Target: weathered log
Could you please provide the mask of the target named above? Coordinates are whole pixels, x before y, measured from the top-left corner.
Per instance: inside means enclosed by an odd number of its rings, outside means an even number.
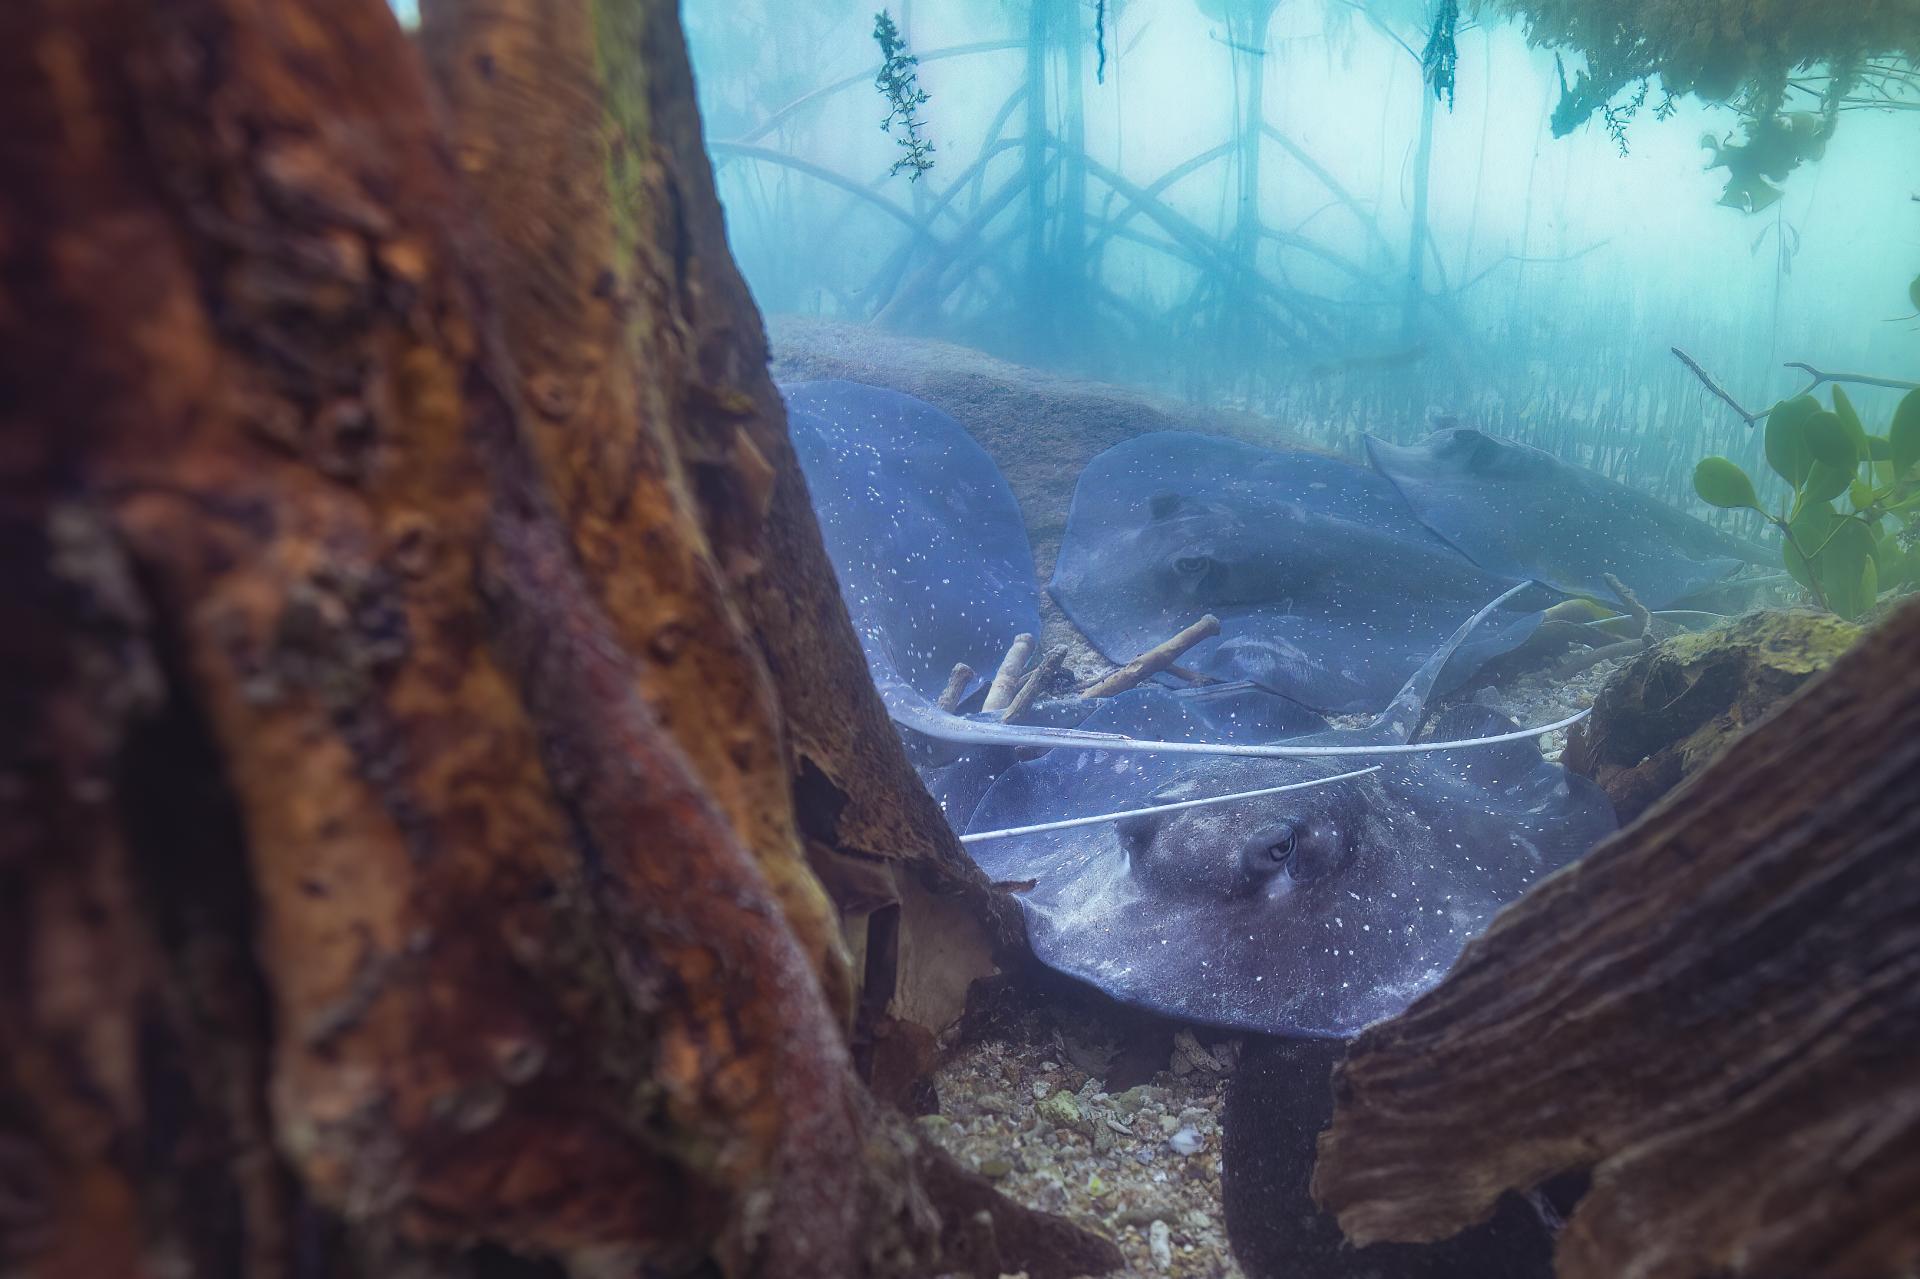
[[[1056,1275],[1101,1268],[1117,1254],[1067,1225],[1008,1205],[879,1108],[855,1078],[844,1029],[852,992],[846,948],[805,853],[917,848],[930,890],[891,909],[942,909],[983,935],[949,834],[911,776],[866,680],[763,375],[702,163],[672,3],[503,0],[458,29],[470,71],[526,98],[529,136],[563,151],[577,239],[545,239],[553,206],[483,161],[495,109],[453,93],[475,126],[449,147],[420,62],[382,0],[28,0],[0,8],[0,523],[7,583],[28,606],[2,634],[0,758],[0,1265],[22,1275],[469,1273],[710,1263],[726,1274],[923,1274],[965,1245],[985,1209],[1003,1261]]]
[[[1139,655],[1123,666],[1092,684],[1080,693],[1084,698],[1102,698],[1115,696],[1170,668],[1186,651],[1204,640],[1219,634],[1221,623],[1215,615],[1207,614],[1175,635]]]
[[[1562,1279],[1679,1279],[1709,1275],[1899,1275],[1920,1261],[1920,1078],[1913,1057],[1920,1035],[1920,729],[1920,601],[1905,606],[1635,824],[1507,909],[1440,985],[1402,1015],[1365,1032],[1336,1076],[1336,1119],[1322,1140],[1313,1191],[1355,1241],[1441,1239],[1486,1216],[1503,1190],[1529,1188],[1564,1170],[1591,1169],[1593,1183],[1558,1244]]]
[[[1711,630],[1668,638],[1638,657],[1608,680],[1597,698],[1590,718],[1571,729],[1562,762],[1571,770],[1595,781],[1607,792],[1623,822],[1633,820],[1676,785],[1711,762],[1739,734],[1766,715],[1857,640],[1859,628],[1831,614],[1809,610],[1777,610],[1750,614]]]

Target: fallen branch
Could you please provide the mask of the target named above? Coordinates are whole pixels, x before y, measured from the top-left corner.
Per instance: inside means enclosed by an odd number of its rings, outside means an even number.
[[[1048,651],[1027,678],[1001,716],[1005,722],[1018,722],[1026,713],[1044,690],[1053,680],[1064,664],[1067,653],[1065,646],[1056,646]]]
[[[1016,682],[1024,669],[1035,645],[1035,637],[1029,633],[1021,633],[1015,637],[1007,651],[987,693],[982,709],[989,712],[1003,711],[1013,699],[1016,689]]]
[[[1207,614],[1171,638],[1141,654],[1118,670],[1096,682],[1081,693],[1082,698],[1100,698],[1114,696],[1137,686],[1147,679],[1168,669],[1183,654],[1197,644],[1220,633],[1221,625],[1217,616]]]
[[[1191,684],[1202,687],[1220,684],[1228,682],[1219,678],[1180,664],[1173,664],[1166,667],[1166,672]]]

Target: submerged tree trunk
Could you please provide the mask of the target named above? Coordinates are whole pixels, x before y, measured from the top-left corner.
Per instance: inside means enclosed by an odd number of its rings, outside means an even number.
[[[1920,1041],[1920,697],[1920,603],[1910,603],[1639,821],[1502,913],[1440,986],[1402,1015],[1364,1033],[1337,1074],[1335,1121],[1322,1140],[1313,1189],[1355,1242],[1441,1239],[1488,1215],[1500,1195],[1579,1170],[1593,1177],[1557,1246],[1561,1279],[1690,1279],[1704,1275],[1897,1276],[1920,1262],[1920,1075],[1913,1056]]]
[[[0,519],[6,580],[22,608],[5,633],[0,869],[0,1251],[19,1274],[510,1274],[713,1263],[728,1274],[845,1276],[995,1266],[1061,1275],[1108,1268],[1114,1253],[1066,1224],[1017,1209],[912,1136],[858,1082],[846,1030],[955,1004],[936,981],[896,990],[916,923],[975,972],[1006,925],[912,777],[860,665],[763,367],[764,341],[722,239],[673,5],[661,0],[508,0],[429,6],[452,137],[414,54],[381,0],[21,0],[0,14]]]

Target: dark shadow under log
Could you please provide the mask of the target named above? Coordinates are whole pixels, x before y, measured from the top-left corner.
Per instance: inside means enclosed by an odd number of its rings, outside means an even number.
[[[1707,1275],[1894,1275],[1920,1263],[1920,793],[1920,603],[1909,603],[1712,764],[1626,830],[1509,908],[1440,986],[1401,1016],[1364,1033],[1337,1074],[1335,1123],[1321,1141],[1313,1191],[1356,1242],[1442,1239],[1487,1216],[1504,1190],[1530,1188],[1563,1171],[1591,1168],[1593,1181],[1558,1243],[1557,1268],[1563,1279],[1670,1279]]]

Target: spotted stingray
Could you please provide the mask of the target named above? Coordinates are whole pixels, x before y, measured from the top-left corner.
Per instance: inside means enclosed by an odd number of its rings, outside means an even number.
[[[1257,710],[1244,699],[1232,713],[1220,711],[1235,696],[1231,688],[1174,699],[1191,710],[1190,729],[1167,741],[1077,726],[1098,708],[1072,699],[1039,707],[1036,723],[1006,724],[994,716],[949,714],[934,703],[956,662],[990,673],[1013,634],[1040,631],[1032,556],[1016,501],[991,460],[954,419],[912,396],[850,382],[828,381],[786,385],[791,433],[830,557],[877,689],[953,825],[962,828],[987,785],[1014,760],[1013,747],[1059,747],[1287,757],[1320,753],[1321,747],[1294,745],[1276,735],[1308,712],[1274,697]],[[1256,719],[1268,729],[1248,736]]]
[[[1655,498],[1588,469],[1566,463],[1541,450],[1467,427],[1437,431],[1415,445],[1397,446],[1370,436],[1365,441],[1373,466],[1395,486],[1416,518],[1488,573],[1507,578],[1532,578],[1568,593],[1614,599],[1606,574],[1617,576],[1650,609],[1666,609],[1717,584],[1745,564],[1778,564],[1779,555],[1723,532]]]
[[[953,418],[919,399],[890,390],[837,380],[785,385],[790,432],[845,603],[883,698],[938,696],[957,662],[989,678],[1014,635],[1040,632],[1033,554],[1016,500],[991,458]]]
[[[974,808],[966,841],[980,867],[994,879],[1027,886],[1018,892],[1037,956],[1127,1002],[1196,1022],[1280,1034],[1342,1038],[1401,1009],[1440,979],[1464,945],[1504,905],[1616,828],[1607,797],[1587,781],[1545,760],[1494,711],[1456,705],[1436,717],[1434,736],[1506,739],[1434,754],[1406,753],[1449,657],[1474,624],[1464,626],[1363,730],[1328,730],[1325,726],[1262,743],[1259,727],[1215,719],[1202,730],[1190,708],[1168,690],[1145,688],[1115,699],[1084,724],[1087,730],[1172,739],[1204,732],[1251,739],[1248,743],[1340,754],[1277,759],[1060,750],[1008,769]],[[1289,793],[1173,808],[1209,797],[1340,778]],[[1051,822],[1152,805],[1169,811],[1044,829]],[[1366,774],[1350,773],[1357,761],[1374,765]]]
[[[1390,483],[1368,469],[1329,457],[1267,450],[1235,441],[1180,432],[1159,432],[1122,443],[1091,461],[1078,483],[1049,593],[1108,658],[1121,663],[1210,612],[1222,620],[1221,635],[1192,649],[1184,663],[1218,679],[1248,679],[1326,712],[1375,713],[1465,616],[1528,576],[1487,572],[1419,522]],[[1445,677],[1451,685],[1529,636],[1555,593],[1534,589],[1513,600],[1469,638]]]

